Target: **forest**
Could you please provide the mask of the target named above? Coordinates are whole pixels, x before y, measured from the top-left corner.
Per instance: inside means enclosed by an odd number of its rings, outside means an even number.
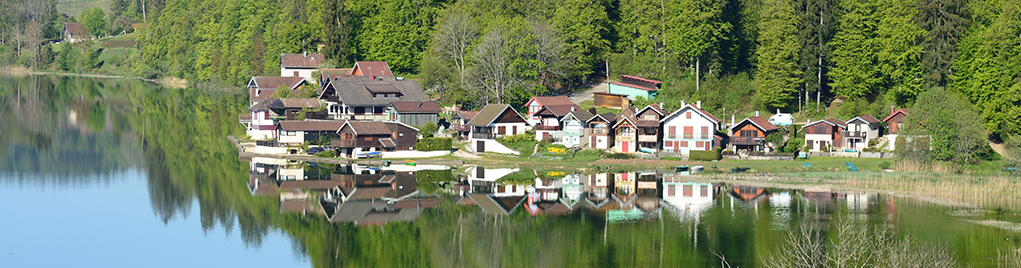
[[[669,109],[683,101],[702,100],[711,113],[743,115],[755,110],[794,112],[798,118],[852,117],[868,113],[882,119],[893,108],[913,108],[920,94],[936,87],[960,99],[951,109],[973,110],[981,123],[985,137],[998,143],[1021,131],[1021,66],[1021,2],[1000,0],[633,0],[450,0],[391,0],[369,1],[323,0],[209,0],[151,1],[113,0],[108,13],[98,8],[75,14],[56,13],[56,0],[0,1],[0,9],[17,11],[0,13],[0,66],[26,66],[34,69],[100,73],[109,64],[102,47],[77,45],[72,50],[58,45],[64,21],[84,22],[93,36],[101,37],[128,32],[134,48],[114,64],[143,77],[181,77],[192,83],[237,88],[254,75],[276,75],[280,53],[321,52],[329,59],[322,67],[346,67],[359,60],[387,61],[395,73],[416,80],[445,105],[455,104],[470,108],[494,102],[522,105],[530,96],[566,94],[625,73],[665,81],[659,98],[636,103],[663,102]],[[131,30],[131,23],[142,23],[146,26]]]

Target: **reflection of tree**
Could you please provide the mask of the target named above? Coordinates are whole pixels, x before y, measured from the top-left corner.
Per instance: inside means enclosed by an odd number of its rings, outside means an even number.
[[[770,267],[950,267],[955,265],[957,259],[945,246],[938,244],[925,244],[908,237],[898,238],[887,225],[874,226],[845,219],[831,225],[808,221],[790,229],[778,253],[764,259],[763,263]],[[832,233],[828,240],[824,238],[827,231]]]

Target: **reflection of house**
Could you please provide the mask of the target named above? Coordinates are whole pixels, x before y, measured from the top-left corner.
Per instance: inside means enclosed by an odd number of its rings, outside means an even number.
[[[336,76],[327,84],[323,88],[318,97],[326,101],[327,107],[327,115],[337,120],[368,120],[379,121],[386,120],[388,116],[383,109],[394,102],[425,102],[429,101],[417,82],[397,80],[393,77]]]
[[[491,195],[473,193],[469,193],[457,203],[463,205],[478,205],[486,214],[501,215],[509,215],[525,200],[525,196],[509,196],[499,197]]]
[[[425,209],[435,207],[440,201],[434,198],[428,199],[405,200],[391,204],[387,202],[379,200],[358,200],[346,201],[338,204],[326,201],[321,202],[328,216],[330,221],[335,223],[348,222],[354,223],[357,225],[380,225],[389,222],[403,222],[414,221]]]
[[[614,179],[613,183],[614,187],[613,196],[616,199],[624,206],[630,203],[635,195],[637,191],[637,187],[636,183],[637,179],[634,173],[615,173],[613,175]]]
[[[434,124],[438,123],[438,115],[441,111],[440,107],[435,102],[427,101],[422,102],[392,102],[386,109],[388,116],[387,120],[390,121],[400,122],[408,125],[417,126],[425,125],[428,121]]]
[[[302,77],[285,77],[263,76],[256,76],[251,78],[248,84],[250,101],[250,106],[253,106],[259,102],[266,99],[270,99],[277,89],[284,88],[291,90],[291,94],[296,96],[300,94],[300,91],[309,81]]]
[[[539,194],[540,200],[545,201],[558,201],[560,198],[560,193],[562,186],[562,180],[554,180],[550,179],[546,180],[539,178],[535,178],[535,185],[533,186],[534,192]]]
[[[279,64],[281,76],[287,76],[302,77],[311,81],[316,81],[312,74],[324,60],[324,56],[321,54],[312,54],[304,53],[302,54],[280,54]]]
[[[858,150],[861,150],[867,147],[870,141],[879,137],[882,121],[879,120],[869,115],[865,115],[856,117],[846,122],[847,129],[844,135],[844,143],[846,147]]]
[[[589,141],[588,143],[590,148],[597,149],[607,149],[613,146],[614,142],[614,132],[612,131],[612,127],[616,122],[616,115],[612,113],[603,113],[605,114],[596,115],[586,121],[588,131]]]
[[[715,194],[713,185],[709,183],[698,183],[672,178],[665,178],[663,182],[663,201],[668,204],[670,209],[674,211],[682,221],[692,219],[697,221],[703,212],[709,209],[712,205]]]
[[[572,175],[568,175],[561,179],[562,191],[560,202],[572,209],[576,207],[584,197],[585,192],[587,191],[585,183],[588,176],[573,174]]]
[[[746,202],[750,202],[757,201],[765,197],[766,197],[766,193],[765,188],[760,187],[737,185],[733,185],[731,190],[731,194],[736,197]]]
[[[609,190],[608,188],[611,177],[610,173],[601,173],[597,174],[592,174],[588,176],[588,181],[585,183],[588,187],[586,200],[591,203],[593,207],[598,208],[606,204],[609,199]]]
[[[608,82],[608,93],[627,95],[628,98],[634,100],[640,97],[650,100],[656,96],[662,82],[660,81],[627,75],[621,75],[621,82],[611,81]]]
[[[562,118],[561,122],[563,133],[563,137],[559,143],[569,147],[583,147],[588,144],[587,135],[587,131],[585,122],[594,116],[586,111],[577,111],[569,113]]]
[[[503,185],[495,182],[500,179],[519,170],[517,169],[489,169],[479,166],[474,166],[466,169],[468,176],[468,182],[472,193],[477,193],[492,194],[499,197],[508,196],[525,196],[526,186],[512,185]]]
[[[714,147],[721,147],[721,144],[713,144],[715,130],[720,127],[721,121],[716,117],[701,109],[700,101],[693,104],[685,105],[680,109],[666,116],[662,120],[662,127],[664,131],[663,146],[663,151],[675,153],[687,154],[691,151],[706,150],[710,150]]]
[[[846,204],[848,209],[853,212],[858,213],[867,213],[870,202],[870,200],[877,200],[877,195],[873,193],[849,193],[844,195]]]
[[[471,127],[469,145],[472,150],[476,152],[486,152],[490,151],[511,154],[516,154],[517,152],[510,149],[495,141],[495,138],[506,135],[513,135],[524,133],[526,125],[525,119],[518,114],[510,105],[504,104],[489,104],[478,113],[467,125]]]
[[[770,123],[764,118],[760,116],[754,116],[746,118],[733,126],[729,129],[730,133],[730,149],[736,151],[740,150],[757,151],[765,151],[767,146],[765,139],[766,136],[778,130],[776,126]]]
[[[333,139],[329,145],[340,150],[341,156],[351,158],[356,157],[360,154],[371,152],[390,151],[411,150],[417,141],[418,129],[399,122],[355,121],[345,121],[343,125],[336,131],[340,138]]]
[[[805,137],[806,141],[805,145],[809,147],[809,151],[827,151],[827,149],[838,149],[843,148],[843,143],[842,145],[844,131],[848,128],[843,121],[833,118],[830,119],[823,120],[810,123],[802,127],[805,133]]]

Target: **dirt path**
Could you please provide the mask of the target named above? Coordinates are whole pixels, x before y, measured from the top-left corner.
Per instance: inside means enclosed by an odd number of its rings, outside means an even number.
[[[579,104],[584,101],[592,99],[595,92],[606,92],[608,87],[606,83],[600,83],[586,90],[578,92],[573,93],[568,95],[572,102]]]
[[[473,159],[477,159],[481,158],[480,156],[470,153],[466,152],[462,150],[456,150],[452,155],[459,158]]]
[[[1003,144],[998,144],[990,142],[989,143],[989,144],[994,151],[1002,156],[1006,156],[1006,152]]]

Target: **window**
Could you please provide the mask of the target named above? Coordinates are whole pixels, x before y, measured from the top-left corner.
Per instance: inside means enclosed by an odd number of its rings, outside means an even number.
[[[707,126],[702,126],[701,129],[700,138],[703,139],[708,139],[710,134],[709,127]]]
[[[647,120],[656,120],[655,115],[652,114],[648,114],[643,117]]]
[[[372,141],[372,137],[364,137],[364,139],[362,140],[367,141]]]
[[[294,175],[289,175],[285,177],[285,180],[296,180],[296,176]]]
[[[690,119],[692,118],[691,113],[692,112],[686,112],[686,119]]]
[[[296,136],[296,131],[286,131],[286,136]]]
[[[400,137],[403,137],[405,135],[403,134],[405,133],[402,132],[398,133],[399,138]]]
[[[668,129],[668,138],[672,139],[676,138],[676,126],[669,126]]]
[[[680,141],[680,147],[684,147],[684,148],[688,147],[688,142],[686,141]]]

